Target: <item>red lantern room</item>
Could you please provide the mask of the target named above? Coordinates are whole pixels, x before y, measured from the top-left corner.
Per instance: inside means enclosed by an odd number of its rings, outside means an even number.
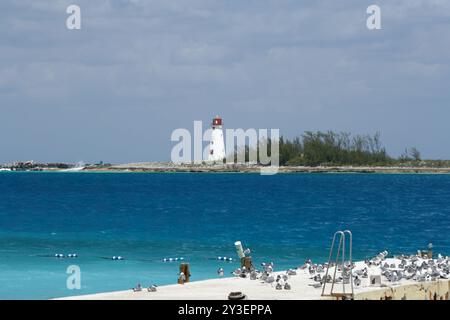
[[[222,126],[222,118],[221,118],[218,116],[216,116],[213,120],[212,125],[213,129],[215,127]]]

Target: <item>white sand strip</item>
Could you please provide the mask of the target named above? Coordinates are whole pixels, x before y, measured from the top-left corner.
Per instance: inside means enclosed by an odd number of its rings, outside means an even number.
[[[321,297],[322,287],[316,288],[311,285],[315,283],[308,271],[299,269],[295,275],[289,277],[288,282],[291,286],[291,290],[276,290],[274,284],[269,284],[259,280],[252,280],[248,278],[224,278],[192,282],[182,285],[177,284],[158,287],[156,292],[148,292],[145,287],[140,293],[130,290],[62,298],[63,299],[114,300],[226,300],[230,292],[240,291],[247,295],[249,300],[307,300],[330,299],[330,297]],[[450,280],[443,279],[435,281],[420,282],[404,279],[398,282],[392,283],[386,279],[382,280],[381,286],[371,286],[368,278],[362,278],[360,286],[354,286],[355,299],[380,299],[388,297],[395,299],[431,299],[436,292],[438,299],[448,299],[450,284]],[[368,275],[375,275],[380,273],[380,267],[372,266],[368,268]],[[343,285],[341,283],[334,286],[334,292],[343,292]],[[390,258],[384,262],[398,264],[401,260]],[[365,262],[356,262],[356,269],[366,267]],[[345,288],[346,292],[350,292],[350,286],[348,283]],[[329,292],[332,284],[328,284],[325,292]],[[279,274],[285,274],[285,272],[274,272],[275,277]],[[335,268],[331,268],[329,274],[331,275]]]

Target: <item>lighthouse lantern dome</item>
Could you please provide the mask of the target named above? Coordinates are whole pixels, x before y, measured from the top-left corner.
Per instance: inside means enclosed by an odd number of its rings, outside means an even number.
[[[216,118],[213,118],[212,126],[214,127],[215,126],[221,126],[222,124],[222,118],[218,116],[214,117]]]

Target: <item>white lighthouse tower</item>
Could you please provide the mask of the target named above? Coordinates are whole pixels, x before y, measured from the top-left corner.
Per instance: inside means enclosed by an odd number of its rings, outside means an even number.
[[[222,118],[216,116],[212,122],[212,128],[210,144],[209,148],[208,161],[216,161],[222,163],[223,159],[226,157],[225,152],[224,140],[222,126]]]

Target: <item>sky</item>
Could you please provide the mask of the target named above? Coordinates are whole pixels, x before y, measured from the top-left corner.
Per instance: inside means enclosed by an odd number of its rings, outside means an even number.
[[[1,0],[0,5],[0,163],[18,160],[121,163],[170,160],[170,152],[175,143],[170,140],[172,131],[178,128],[193,130],[193,120],[202,120],[206,129],[214,115],[222,115],[226,128],[277,128],[284,137],[293,137],[307,130],[330,130],[364,134],[381,133],[382,141],[391,156],[399,156],[406,147],[417,147],[425,158],[450,159],[450,0],[389,0],[383,1],[255,0]],[[67,8],[71,3],[81,7],[81,30],[66,29]],[[373,3],[381,8],[381,30],[368,30],[366,8]]]

